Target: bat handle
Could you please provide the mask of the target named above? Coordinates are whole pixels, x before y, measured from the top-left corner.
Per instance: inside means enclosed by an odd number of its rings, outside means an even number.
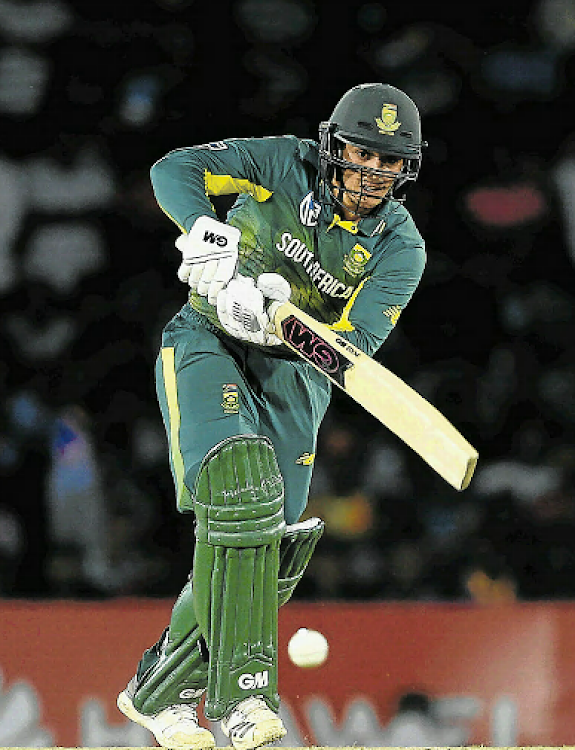
[[[278,331],[280,330],[281,322],[286,316],[287,306],[291,303],[274,300],[267,306],[267,311],[270,321],[269,327],[271,332],[279,335]]]

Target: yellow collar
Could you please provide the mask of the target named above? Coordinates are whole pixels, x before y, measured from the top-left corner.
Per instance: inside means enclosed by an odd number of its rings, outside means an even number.
[[[352,234],[357,234],[358,230],[358,221],[355,222],[346,220],[342,220],[336,212],[332,221],[327,230],[328,231],[337,225],[341,226],[343,230],[344,229]]]

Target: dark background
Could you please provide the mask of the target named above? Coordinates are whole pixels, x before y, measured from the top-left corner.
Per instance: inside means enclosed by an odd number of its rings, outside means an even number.
[[[439,407],[480,451],[480,463],[471,489],[458,494],[344,395],[337,393],[321,433],[309,511],[325,518],[329,527],[297,596],[311,598],[357,598],[496,601],[572,597],[575,591],[574,520],[575,393],[573,264],[575,260],[573,119],[575,7],[570,0],[487,1],[475,5],[361,2],[335,4],[296,0],[142,0],[138,3],[16,0],[0,4],[0,347],[0,597],[54,597],[173,596],[182,588],[193,552],[193,523],[175,512],[163,427],[155,400],[153,372],[161,328],[185,300],[185,289],[176,278],[175,228],[154,203],[148,168],[170,149],[228,137],[291,134],[315,138],[318,126],[348,87],[378,80],[401,87],[419,104],[427,147],[419,181],[409,189],[407,204],[427,242],[429,261],[422,284],[377,358]]]

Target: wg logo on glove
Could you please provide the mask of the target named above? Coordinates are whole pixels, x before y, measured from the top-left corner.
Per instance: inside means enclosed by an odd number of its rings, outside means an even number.
[[[305,226],[312,227],[317,226],[319,215],[321,211],[321,204],[315,201],[312,190],[303,198],[300,204],[299,213],[301,222]]]
[[[239,398],[237,384],[222,384],[222,401],[221,405],[225,414],[239,414]]]

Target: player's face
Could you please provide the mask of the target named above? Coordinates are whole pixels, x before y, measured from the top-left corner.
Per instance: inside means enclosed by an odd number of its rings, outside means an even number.
[[[343,159],[358,165],[372,169],[385,170],[389,175],[362,174],[359,170],[344,170],[343,175],[344,191],[341,200],[348,214],[348,218],[360,216],[367,214],[379,205],[393,185],[395,175],[401,171],[403,164],[403,159],[393,155],[383,154],[349,144],[344,144]]]

